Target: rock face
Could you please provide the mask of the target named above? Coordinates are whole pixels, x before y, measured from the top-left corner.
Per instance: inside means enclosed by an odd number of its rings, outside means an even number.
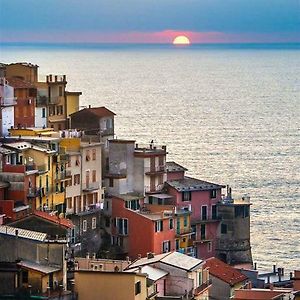
[[[219,230],[219,238],[217,239],[216,254],[218,258],[231,265],[244,264],[253,265],[250,240],[250,200],[248,197],[238,201],[233,201],[232,199],[218,203],[218,217],[222,219]]]

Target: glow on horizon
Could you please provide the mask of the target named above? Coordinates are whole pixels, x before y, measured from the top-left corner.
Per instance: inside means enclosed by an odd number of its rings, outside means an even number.
[[[190,42],[189,38],[183,35],[179,35],[181,36],[177,36],[173,41],[173,44],[176,45],[189,45],[190,43]]]
[[[280,32],[275,34],[239,33],[207,32],[167,30],[152,32],[141,32],[137,31],[121,32],[109,32],[87,31],[59,31],[46,31],[33,32],[24,30],[19,32],[5,31],[0,36],[0,43],[83,43],[117,43],[158,44],[171,44],[177,36],[186,36],[191,40],[193,44],[227,43],[287,43],[300,42],[300,36],[295,33],[293,34]]]

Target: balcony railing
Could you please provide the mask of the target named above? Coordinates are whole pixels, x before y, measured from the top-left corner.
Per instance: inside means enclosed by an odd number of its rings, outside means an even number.
[[[145,193],[153,193],[161,191],[163,188],[163,184],[159,185],[153,186],[145,186]]]
[[[145,174],[161,173],[167,172],[166,171],[166,169],[164,165],[160,165],[162,166],[146,167],[145,168]]]
[[[186,227],[182,228],[177,228],[176,231],[176,235],[183,235],[192,234],[192,230],[191,227]]]
[[[82,190],[84,191],[82,192],[88,192],[96,190],[100,188],[100,184],[99,181],[95,181],[97,182],[92,182],[86,183]]]
[[[207,280],[206,282],[204,282],[198,287],[194,290],[194,294],[197,295],[201,294],[204,290],[205,290],[212,284],[212,280],[211,279]]]
[[[17,97],[9,97],[11,98],[4,97],[0,97],[0,103],[2,107],[11,106],[13,106],[17,104]]]
[[[38,95],[37,99],[36,100],[36,105],[39,106],[39,105],[42,106],[46,106],[48,104],[48,100],[49,100],[47,96],[42,95]]]

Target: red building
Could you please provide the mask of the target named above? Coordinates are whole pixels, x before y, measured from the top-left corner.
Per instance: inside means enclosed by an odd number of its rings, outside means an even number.
[[[179,208],[191,211],[191,221],[193,232],[192,238],[194,241],[196,257],[203,259],[210,257],[215,256],[215,250],[218,233],[218,229],[220,222],[217,215],[217,208],[216,204],[221,200],[221,190],[224,186],[185,176],[184,177],[185,168],[173,162],[167,163],[167,174],[168,180],[166,184],[167,193],[173,197],[174,204]]]
[[[140,206],[144,201],[138,196],[126,195],[122,195],[118,197],[113,196],[112,201],[112,223],[111,234],[112,244],[122,249],[121,255],[128,256],[132,259],[136,259],[140,255],[145,256],[150,252],[157,254],[164,253],[175,250],[175,230],[174,221],[172,214],[168,214],[164,212],[154,213],[144,212],[139,210]]]
[[[34,127],[35,123],[35,106],[37,91],[36,87],[32,83],[28,82],[16,77],[8,79],[8,84],[14,88],[14,95],[17,99],[17,103],[14,108],[14,127]]]

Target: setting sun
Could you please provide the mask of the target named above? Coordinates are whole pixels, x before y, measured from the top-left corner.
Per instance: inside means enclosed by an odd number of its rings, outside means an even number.
[[[189,45],[190,43],[190,41],[188,37],[181,35],[182,36],[178,36],[173,40],[173,44],[176,45]]]

